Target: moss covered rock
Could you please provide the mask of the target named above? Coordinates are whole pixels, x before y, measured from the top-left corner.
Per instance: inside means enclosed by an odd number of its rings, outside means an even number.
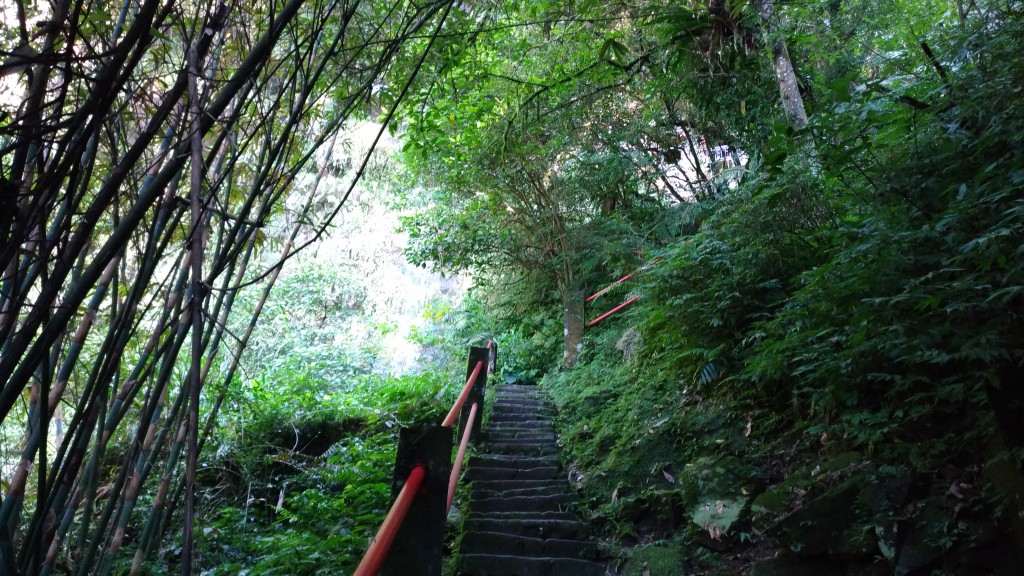
[[[625,567],[623,576],[681,576],[685,574],[683,565],[685,559],[680,548],[667,545],[651,545],[634,549]]]

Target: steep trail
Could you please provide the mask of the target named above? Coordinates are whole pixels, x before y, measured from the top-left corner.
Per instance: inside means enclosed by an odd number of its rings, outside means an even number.
[[[573,511],[577,506],[576,496],[570,491],[567,480],[560,472],[559,451],[553,426],[555,411],[544,392],[535,386],[521,385],[505,385],[499,387],[484,433],[482,446],[468,464],[465,480],[472,483],[469,512],[464,524],[457,573],[464,576],[602,576],[606,569],[597,562],[597,545],[588,539],[588,528]]]

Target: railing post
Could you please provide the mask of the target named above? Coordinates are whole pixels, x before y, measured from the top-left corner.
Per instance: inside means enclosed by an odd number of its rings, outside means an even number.
[[[446,529],[446,517],[448,482],[451,470],[451,457],[453,445],[452,429],[438,426],[401,429],[400,433],[393,484],[393,497],[398,494],[415,465],[425,465],[427,472],[423,484],[408,512],[381,570],[382,576],[442,576],[443,542]]]
[[[492,340],[488,342],[487,348],[490,353],[489,358],[490,360],[488,368],[488,375],[492,374],[497,371],[498,349],[497,343]]]
[[[467,366],[467,380],[472,374],[478,362],[483,362],[484,368],[477,377],[467,399],[462,408],[459,419],[459,425],[460,434],[466,434],[466,423],[468,419],[471,406],[477,402],[482,409],[484,402],[484,395],[488,373],[487,367],[491,361],[491,352],[488,348],[471,346]],[[473,425],[471,440],[473,443],[478,439],[481,426],[482,417],[477,417]]]

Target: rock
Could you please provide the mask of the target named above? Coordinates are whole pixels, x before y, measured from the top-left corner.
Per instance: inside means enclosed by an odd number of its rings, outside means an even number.
[[[677,548],[657,545],[652,545],[635,549],[625,567],[623,576],[683,576],[685,573],[683,569],[684,558],[681,550]]]
[[[889,471],[885,473],[880,472],[874,475],[858,497],[858,507],[870,517],[869,523],[873,524],[878,547],[883,557],[891,561],[894,559],[897,546],[897,519],[904,508],[914,476],[906,469],[889,467]]]
[[[1013,550],[1013,540],[1009,535],[1004,534],[998,536],[986,545],[970,549],[963,554],[956,572],[957,576],[1017,576],[1024,573],[1024,559],[1017,557]]]
[[[808,502],[769,528],[768,533],[780,543],[801,556],[831,555],[841,560],[853,560],[874,555],[878,551],[873,529],[859,520],[856,508],[858,498],[867,483],[867,476],[861,475],[851,479]]]
[[[707,548],[718,551],[724,551],[729,548],[736,535],[737,525],[743,517],[748,517],[750,498],[742,496],[738,498],[732,498],[709,500],[702,502],[690,511],[691,520],[696,526],[698,541]]]
[[[827,576],[844,574],[843,568],[841,564],[815,559],[807,559],[790,556],[784,556],[756,562],[751,568],[749,576]]]
[[[894,576],[906,576],[917,573],[930,573],[929,567],[943,557],[943,550],[937,543],[946,539],[945,528],[948,522],[952,520],[951,512],[935,501],[929,500],[924,502],[919,511],[908,523],[909,530],[903,543],[896,552]]]
[[[718,551],[726,551],[735,541],[738,533],[749,520],[751,496],[755,482],[750,479],[753,473],[749,466],[734,458],[723,458],[718,460],[700,459],[688,466],[680,478],[684,491],[694,495],[693,503],[687,510],[693,532],[699,543],[707,548]]]

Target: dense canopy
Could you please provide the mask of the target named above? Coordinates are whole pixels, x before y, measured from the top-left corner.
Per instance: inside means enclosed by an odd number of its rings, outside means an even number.
[[[625,573],[774,573],[1014,574],[1024,570],[1024,258],[1024,54],[1024,4],[1016,0],[407,1],[293,0],[271,3],[1,0],[0,50],[0,574],[338,574],[350,572],[387,508],[395,437],[400,426],[435,420],[457,392],[464,346],[490,337],[501,344],[500,380],[541,384],[556,402],[563,457],[611,564]],[[635,295],[636,303],[590,327],[586,323]],[[631,272],[632,278],[588,303],[585,298]],[[842,507],[839,528],[815,514]]]

